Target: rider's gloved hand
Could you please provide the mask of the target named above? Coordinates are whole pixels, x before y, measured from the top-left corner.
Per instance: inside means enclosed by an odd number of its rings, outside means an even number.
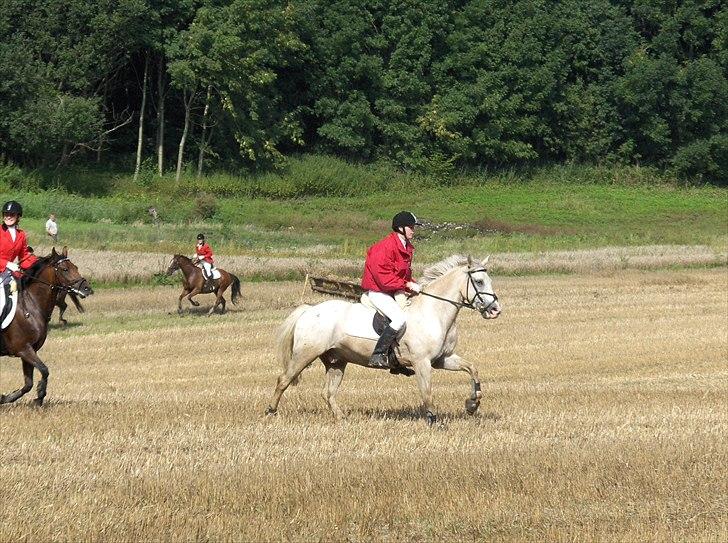
[[[7,262],[6,267],[6,269],[14,272],[18,272],[19,270],[19,266],[13,262]]]
[[[408,290],[412,292],[417,294],[421,292],[422,288],[418,283],[414,282],[407,282],[406,286]]]

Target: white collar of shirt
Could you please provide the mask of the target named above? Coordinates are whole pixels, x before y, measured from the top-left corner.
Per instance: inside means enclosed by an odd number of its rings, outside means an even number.
[[[406,237],[403,235],[399,233],[397,233],[397,235],[402,244],[404,248],[406,248],[407,242]]]
[[[17,231],[15,225],[7,228],[8,231],[14,243],[15,239],[16,241]]]

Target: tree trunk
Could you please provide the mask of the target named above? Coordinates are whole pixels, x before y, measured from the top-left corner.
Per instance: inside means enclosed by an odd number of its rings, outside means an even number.
[[[102,110],[104,113],[104,119],[106,120],[107,107],[108,87],[108,83],[109,79],[107,76],[104,80],[104,90],[103,95]],[[104,142],[105,133],[102,126],[102,132],[99,137],[99,140],[96,157],[96,162],[99,163],[101,162],[102,150]]]
[[[165,100],[164,77],[164,55],[160,54],[158,65],[157,82],[158,97],[157,120],[157,159],[158,175],[162,177],[164,168],[164,134],[165,112]]]
[[[197,178],[199,179],[202,173],[203,161],[204,156],[207,146],[206,136],[207,120],[209,112],[211,97],[211,85],[208,84],[205,104],[202,121],[202,127],[198,159]]]
[[[177,164],[175,181],[179,182],[181,176],[184,148],[189,130],[192,105],[195,95],[195,89],[191,89],[189,92],[189,99],[188,96],[187,91],[183,91],[183,96],[185,108],[185,118],[183,132],[180,140],[178,152]]]
[[[134,177],[135,182],[138,178],[141,164],[141,159],[143,139],[143,128],[145,111],[147,94],[148,69],[149,61],[149,56],[147,53],[145,60],[143,83],[143,90],[141,108],[139,118],[138,141],[137,145],[136,162]]]

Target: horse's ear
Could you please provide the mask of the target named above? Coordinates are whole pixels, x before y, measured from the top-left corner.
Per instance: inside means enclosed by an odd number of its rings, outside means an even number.
[[[68,253],[68,251],[67,246],[64,246],[62,250],[62,253],[63,257],[67,257]]]
[[[55,247],[52,247],[51,257],[52,256],[57,256],[57,251],[56,253]]]
[[[486,267],[489,261],[490,255],[489,255],[485,257],[482,262],[483,267]]]
[[[472,257],[473,256],[469,255],[467,257],[467,264],[469,268],[472,267]]]

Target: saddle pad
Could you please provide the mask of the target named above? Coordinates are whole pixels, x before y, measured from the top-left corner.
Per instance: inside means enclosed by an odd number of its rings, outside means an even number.
[[[212,271],[212,279],[219,279],[221,278],[221,274],[218,270],[217,268],[213,268]]]
[[[18,293],[17,288],[12,288],[9,300],[6,296],[6,290],[4,286],[0,286],[0,318],[2,321],[0,324],[0,329],[5,329],[12,321],[15,315],[17,308]]]
[[[349,314],[343,325],[343,332],[347,335],[361,338],[370,339],[375,341],[379,339],[379,336],[373,328],[373,319],[376,311],[357,302],[349,311]]]

